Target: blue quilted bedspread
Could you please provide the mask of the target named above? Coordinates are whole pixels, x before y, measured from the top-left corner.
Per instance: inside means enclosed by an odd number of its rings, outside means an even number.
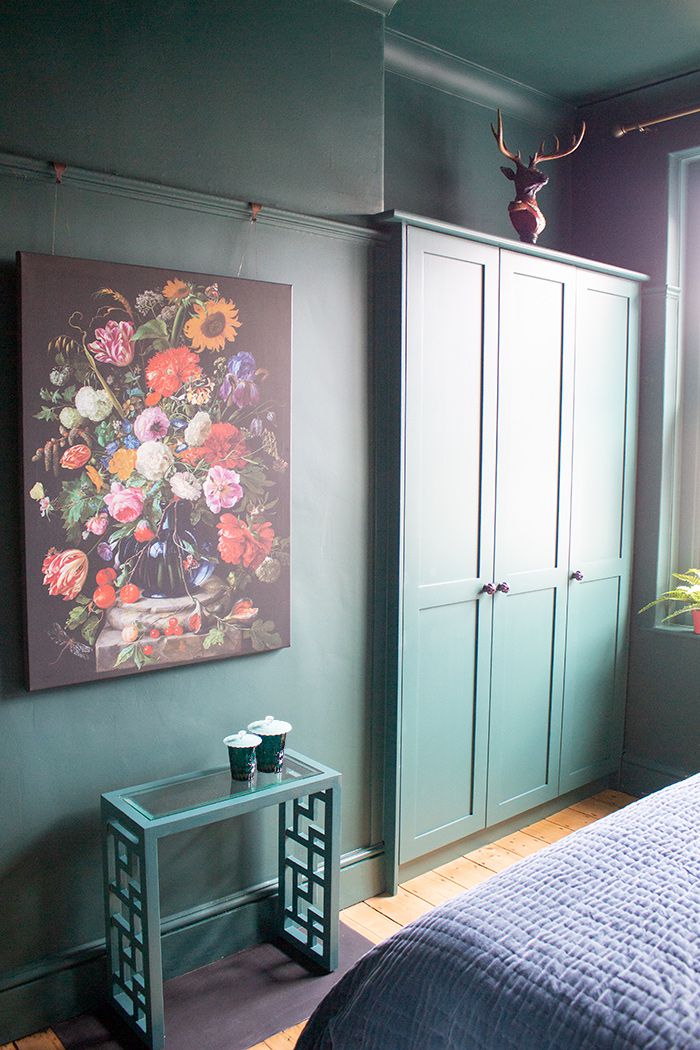
[[[700,775],[648,797],[562,840],[416,921],[368,953],[334,988],[316,1011],[297,1045],[298,1050],[640,1050],[700,1050]]]

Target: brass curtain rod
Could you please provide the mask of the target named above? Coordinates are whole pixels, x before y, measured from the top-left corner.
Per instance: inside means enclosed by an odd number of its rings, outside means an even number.
[[[695,114],[700,113],[700,106],[694,108],[670,114],[650,120],[625,126],[618,124],[613,127],[612,131],[613,137],[620,138],[632,131],[644,132],[648,127]]]

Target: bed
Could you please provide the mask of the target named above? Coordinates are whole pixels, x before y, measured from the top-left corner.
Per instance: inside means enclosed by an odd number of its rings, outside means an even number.
[[[297,1050],[669,1050],[700,1050],[700,775],[645,798],[556,843],[404,928],[364,956],[319,1005],[297,1044]]]

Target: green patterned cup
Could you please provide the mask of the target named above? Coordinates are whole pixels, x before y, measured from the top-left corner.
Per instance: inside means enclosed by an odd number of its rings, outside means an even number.
[[[257,749],[257,765],[260,772],[280,773],[284,759],[286,736],[292,729],[291,724],[267,715],[265,719],[251,723],[248,727],[248,732],[256,735],[262,739]]]
[[[229,760],[232,778],[241,781],[248,781],[254,778],[256,771],[256,748],[261,744],[261,737],[242,730],[237,733],[226,737],[223,742],[228,747]]]

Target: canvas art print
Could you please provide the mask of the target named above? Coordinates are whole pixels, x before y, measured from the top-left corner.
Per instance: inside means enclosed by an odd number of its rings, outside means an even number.
[[[25,557],[29,686],[36,689],[289,646],[289,481],[291,290],[289,286],[182,272],[22,253],[20,258]]]

